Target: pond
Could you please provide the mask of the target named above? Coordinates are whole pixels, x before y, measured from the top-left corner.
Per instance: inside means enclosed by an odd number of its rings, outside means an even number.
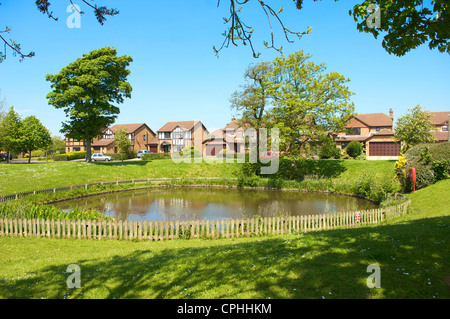
[[[158,188],[142,190],[129,191],[82,198],[58,203],[53,205],[65,210],[69,210],[76,207],[86,209],[97,209],[119,220],[147,221],[170,220],[209,219],[225,219],[230,218],[237,219],[258,216],[266,217],[277,216],[292,216],[322,214],[334,212],[353,211],[377,208],[378,206],[367,200],[348,196],[317,193],[309,193],[293,191],[237,189],[219,188],[203,188],[176,187],[172,188]]]

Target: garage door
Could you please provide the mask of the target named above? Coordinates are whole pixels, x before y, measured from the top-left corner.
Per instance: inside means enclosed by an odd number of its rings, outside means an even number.
[[[206,146],[206,156],[214,156],[219,153],[222,149],[225,149],[225,145],[219,144],[211,144]]]
[[[157,145],[150,145],[149,150],[150,152],[157,153]]]
[[[399,142],[370,142],[369,151],[369,156],[396,156],[400,155],[401,146]]]

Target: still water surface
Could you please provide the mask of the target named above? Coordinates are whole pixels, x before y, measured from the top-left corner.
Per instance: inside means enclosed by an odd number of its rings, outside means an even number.
[[[70,209],[77,207],[87,209],[97,209],[120,220],[178,220],[201,219],[219,219],[251,217],[256,215],[266,217],[283,215],[290,216],[321,214],[332,212],[352,211],[376,208],[377,206],[369,201],[353,197],[338,195],[270,190],[226,189],[202,188],[182,188],[178,187],[130,191],[91,197],[63,202],[55,205],[63,209]]]

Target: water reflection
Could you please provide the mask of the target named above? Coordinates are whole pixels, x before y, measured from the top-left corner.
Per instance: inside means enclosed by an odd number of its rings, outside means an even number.
[[[234,189],[194,188],[163,188],[115,193],[64,202],[54,205],[64,209],[70,209],[75,207],[84,208],[95,208],[120,220],[178,220],[201,219],[218,219],[252,217],[256,215],[266,217],[282,215],[293,216],[376,208],[377,206],[368,201],[351,197],[326,194],[279,191],[273,190],[267,191]]]

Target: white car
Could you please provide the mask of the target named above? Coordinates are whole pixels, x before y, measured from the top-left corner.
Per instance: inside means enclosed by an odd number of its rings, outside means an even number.
[[[92,160],[95,161],[111,161],[112,159],[112,157],[111,156],[107,156],[101,153],[94,153],[91,157]]]
[[[140,150],[139,152],[138,150],[137,156],[138,158],[142,158],[144,154],[151,153],[153,153],[146,150]]]

